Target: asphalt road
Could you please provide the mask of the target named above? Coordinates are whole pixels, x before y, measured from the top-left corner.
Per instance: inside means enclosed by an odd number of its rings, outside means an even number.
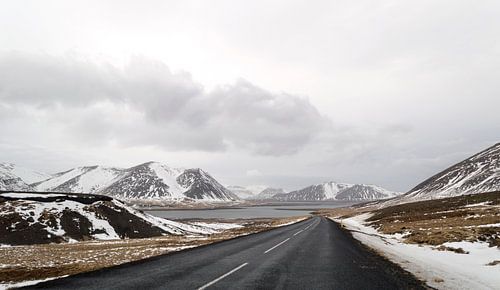
[[[314,217],[308,220],[262,233],[246,236],[210,245],[165,255],[142,261],[101,270],[72,276],[35,285],[29,288],[58,289],[237,289],[422,289],[421,283],[398,266],[384,259],[368,250],[343,231],[337,224],[325,218]]]

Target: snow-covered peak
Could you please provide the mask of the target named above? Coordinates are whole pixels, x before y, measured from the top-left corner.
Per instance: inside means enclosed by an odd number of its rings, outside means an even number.
[[[154,171],[160,177],[165,175],[172,176],[178,176],[186,169],[182,168],[177,168],[171,167],[166,164],[158,162],[155,162],[151,161],[144,164],[146,165]]]
[[[335,199],[339,192],[353,185],[342,183],[338,183],[331,181],[332,182],[327,182],[322,184],[318,184],[317,186],[322,187],[325,195],[325,199]]]
[[[73,169],[55,174],[54,177],[36,184],[36,189],[39,191],[56,191],[65,192],[88,193],[95,192],[111,183],[113,180],[121,174],[122,170],[117,168],[107,167],[96,165],[92,166],[88,166],[73,168]]]
[[[228,189],[239,197],[243,199],[253,199],[257,197],[261,192],[268,188],[268,186],[262,185],[258,185],[242,186],[234,185],[232,186],[228,186]]]
[[[259,200],[265,200],[272,199],[273,196],[279,194],[283,194],[285,193],[284,189],[280,188],[267,187],[258,194],[252,197],[252,199]]]

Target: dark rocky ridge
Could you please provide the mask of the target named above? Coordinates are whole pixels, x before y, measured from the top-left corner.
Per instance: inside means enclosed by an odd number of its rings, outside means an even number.
[[[46,243],[59,243],[74,240],[78,241],[100,239],[147,238],[164,235],[175,235],[203,233],[203,229],[198,227],[164,220],[152,217],[139,211],[129,208],[122,203],[108,196],[89,194],[62,193],[56,192],[49,193],[17,192],[0,192],[0,244],[19,245],[24,245]]]
[[[200,169],[186,169],[182,174],[177,177],[177,182],[184,187],[190,188],[184,193],[187,197],[195,199],[211,198],[215,200],[220,199],[220,197],[231,200],[235,200],[239,199],[238,197],[219,183],[214,179],[207,173]]]

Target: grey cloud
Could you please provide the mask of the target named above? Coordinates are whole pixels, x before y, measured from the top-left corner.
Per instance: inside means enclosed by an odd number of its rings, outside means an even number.
[[[163,63],[138,57],[134,58],[123,68],[70,56],[60,57],[33,54],[12,53],[0,56],[0,106],[26,107],[41,113],[48,123],[64,128],[64,133],[78,141],[93,144],[116,142],[123,146],[152,145],[174,150],[220,151],[232,147],[244,149],[260,155],[284,155],[296,153],[307,144],[329,123],[307,99],[290,94],[269,92],[244,80],[239,80],[232,84],[224,85],[208,92],[187,73],[174,73]]]

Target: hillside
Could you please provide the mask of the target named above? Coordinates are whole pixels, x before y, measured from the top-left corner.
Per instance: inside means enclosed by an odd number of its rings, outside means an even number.
[[[119,201],[107,196],[88,194],[44,193],[22,192],[1,192],[0,197],[0,244],[17,245],[54,243],[89,240],[103,240],[133,238],[145,238],[166,235],[196,235],[214,233],[208,228],[176,222],[152,216],[131,208]]]
[[[419,184],[401,197],[405,199],[420,200],[431,199],[486,192],[500,190],[500,143],[498,143],[440,172]]]

